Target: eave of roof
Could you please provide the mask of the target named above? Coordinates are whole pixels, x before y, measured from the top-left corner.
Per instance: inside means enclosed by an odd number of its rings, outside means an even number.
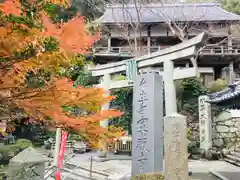
[[[222,102],[225,101],[233,99],[240,96],[240,82],[238,82],[234,84],[229,86],[229,87],[219,92],[214,93],[210,94],[208,94],[209,99],[208,102],[213,104],[217,104]]]
[[[240,15],[234,14],[223,9],[219,4],[215,3],[182,3],[180,4],[164,4],[164,6],[161,4],[144,4],[146,5],[141,4],[141,6],[137,7],[131,4],[121,5],[113,5],[107,8],[100,20],[104,24],[128,23],[138,22],[138,11],[139,13],[139,18],[141,23],[162,23],[172,20],[179,22],[194,21],[202,22],[207,21],[240,21]]]
[[[228,93],[220,97],[217,97],[213,99],[211,99],[207,102],[214,104],[217,104],[223,101],[225,101],[230,100],[239,96],[240,96],[240,92],[231,92],[233,93]]]

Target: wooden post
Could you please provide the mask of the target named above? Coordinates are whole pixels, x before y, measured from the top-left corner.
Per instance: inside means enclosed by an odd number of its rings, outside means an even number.
[[[148,26],[147,29],[147,36],[148,34],[147,41],[147,46],[148,54],[152,53],[151,52],[151,26]]]
[[[92,157],[91,155],[90,162],[90,179],[92,179]]]
[[[232,59],[229,64],[229,76],[228,81],[229,79],[229,84],[233,84],[234,82],[234,63]],[[228,39],[228,53],[233,53],[232,49],[233,50],[232,44],[233,46],[232,41],[231,33],[232,35],[231,30],[231,26],[229,26],[228,31],[229,36]]]
[[[54,156],[54,166],[57,166],[58,164],[58,158],[60,149],[61,139],[61,128],[57,128],[56,131],[55,145],[55,149],[54,153],[55,151]]]
[[[108,39],[108,52],[112,51],[111,50],[111,36],[109,34]]]
[[[233,84],[234,82],[234,62],[232,61],[230,61],[229,66],[229,84]]]
[[[147,49],[149,55],[151,52],[151,37],[147,37]]]

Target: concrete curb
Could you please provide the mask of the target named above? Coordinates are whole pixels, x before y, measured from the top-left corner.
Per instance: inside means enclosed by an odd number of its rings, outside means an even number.
[[[214,170],[215,169],[210,169],[209,172],[215,176],[223,180],[229,180],[229,179],[223,176],[219,173]]]

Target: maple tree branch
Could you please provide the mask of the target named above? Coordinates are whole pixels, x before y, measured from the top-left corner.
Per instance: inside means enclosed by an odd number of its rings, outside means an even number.
[[[33,46],[33,49],[42,54],[36,58],[36,54],[32,53],[29,58],[26,54],[30,54],[26,46],[38,43],[38,35],[45,37],[53,36],[59,41],[59,49],[63,48],[66,53],[66,57],[68,58],[77,54],[83,54],[87,48],[93,44],[99,37],[90,35],[85,28],[85,23],[82,17],[75,18],[66,23],[62,26],[58,28],[50,21],[43,9],[36,9],[39,16],[34,19],[36,23],[40,22],[46,30],[40,33],[35,27],[29,27],[27,35],[17,31],[12,35],[7,35],[2,45],[0,43],[0,57],[7,62],[0,63],[0,92],[0,111],[4,114],[12,115],[13,109],[20,110],[22,114],[33,117],[39,121],[43,120],[44,122],[49,123],[44,119],[50,119],[52,124],[58,124],[64,127],[79,128],[83,134],[92,139],[91,143],[96,141],[96,137],[102,138],[108,131],[103,131],[98,122],[101,118],[106,119],[113,116],[114,117],[122,115],[118,111],[114,112],[101,112],[91,115],[84,115],[79,118],[73,118],[70,113],[66,112],[62,105],[68,105],[74,107],[78,107],[87,109],[93,113],[99,110],[102,104],[111,99],[112,96],[104,97],[104,91],[93,88],[89,89],[85,88],[74,89],[72,80],[69,84],[69,80],[58,76],[57,71],[59,67],[64,68],[72,63],[71,59],[63,59],[65,56],[62,54],[57,54],[60,50],[50,54],[45,51],[38,51],[39,46]],[[26,72],[36,72],[40,69],[51,71],[51,79],[40,88],[32,88],[25,83]],[[12,3],[10,8],[5,8],[3,16],[11,14],[21,17],[21,9],[17,8],[15,1],[3,1]],[[14,57],[14,51],[11,50],[18,50],[20,57]],[[7,33],[3,32],[2,37],[0,33],[0,40]],[[20,25],[17,29],[23,27]],[[111,131],[111,137],[114,137]],[[62,1],[57,3],[62,4]],[[55,3],[51,0],[49,1]],[[114,132],[116,137],[116,132]]]

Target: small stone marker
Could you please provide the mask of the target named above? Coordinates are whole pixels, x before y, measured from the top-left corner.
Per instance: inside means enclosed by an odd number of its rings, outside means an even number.
[[[45,168],[45,164],[46,160],[43,158],[41,154],[37,152],[34,148],[30,147],[21,152],[10,160],[8,170],[7,179],[10,180],[43,180],[44,178]]]
[[[199,99],[199,122],[200,140],[200,148],[204,150],[205,151],[205,155],[207,155],[207,153],[212,146],[212,128],[211,111],[211,105],[207,102],[206,101],[210,98],[207,96],[200,96]]]
[[[162,76],[154,72],[147,72],[149,73],[142,74],[137,77],[134,85],[133,104],[133,113],[132,136],[132,176],[136,176],[138,174],[157,172],[163,172],[163,83]]]
[[[164,171],[165,176],[165,180],[188,180],[188,153],[187,148],[188,144],[187,139],[187,132],[186,117],[176,113],[170,116],[166,116],[164,119],[164,147],[165,173]]]

